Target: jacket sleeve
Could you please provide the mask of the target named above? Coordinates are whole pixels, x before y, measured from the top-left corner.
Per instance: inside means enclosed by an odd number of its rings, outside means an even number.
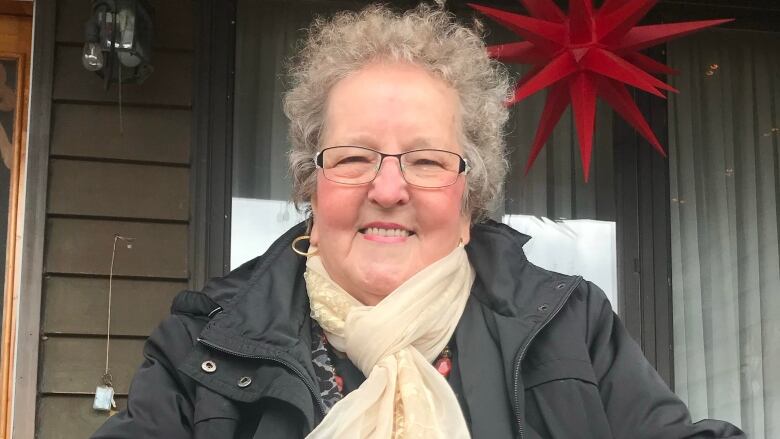
[[[745,438],[744,432],[727,422],[706,419],[695,423],[691,422],[690,414],[685,404],[673,393],[644,356],[638,344],[634,341],[613,311],[605,295],[597,286],[588,283],[588,343],[594,371],[599,384],[599,390],[614,438],[656,438],[661,439],[696,438]]]
[[[192,338],[180,316],[170,316],[155,331],[146,342],[143,353],[145,359],[131,382],[126,409],[109,418],[104,424],[91,438],[96,439],[162,438],[169,439],[191,438],[193,411],[192,398],[189,394],[184,383],[185,377],[177,372],[175,366],[189,351],[192,345]]]

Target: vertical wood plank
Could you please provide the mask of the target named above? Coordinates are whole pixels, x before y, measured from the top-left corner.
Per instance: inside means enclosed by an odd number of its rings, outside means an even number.
[[[196,21],[199,30],[195,53],[196,77],[196,90],[194,98],[194,110],[197,120],[194,124],[193,162],[191,188],[193,201],[190,233],[190,255],[193,269],[190,286],[195,289],[201,288],[210,277],[223,275],[230,270],[231,204],[232,182],[233,104],[234,74],[232,70],[235,60],[235,35],[236,1],[201,0],[197,2]]]
[[[29,438],[35,435],[39,339],[44,242],[47,180],[48,174],[48,154],[50,139],[51,98],[53,81],[54,37],[56,14],[54,2],[37,2],[33,22],[35,44],[32,57],[27,168],[25,186],[23,243],[20,258],[23,268],[20,280],[20,291],[25,291],[19,297],[19,315],[24,317],[19,320],[17,327],[17,347],[13,380],[5,388],[6,393],[13,385],[13,422],[5,424],[3,434],[7,437]],[[7,421],[9,414],[4,414],[3,421]],[[13,425],[12,431],[7,427]]]

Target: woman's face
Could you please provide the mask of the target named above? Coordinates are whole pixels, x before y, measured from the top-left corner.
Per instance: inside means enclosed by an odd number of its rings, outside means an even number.
[[[461,210],[466,182],[464,175],[460,175],[455,184],[444,188],[428,189],[411,186],[404,182],[397,158],[387,157],[383,162],[378,175],[373,182],[355,186],[336,183],[327,179],[318,170],[316,192],[312,199],[314,220],[310,243],[317,246],[325,268],[334,281],[364,304],[373,306],[417,272],[451,252],[461,240],[468,243],[470,220]],[[459,99],[456,92],[442,81],[418,66],[402,63],[373,63],[338,82],[331,90],[327,104],[323,148],[342,145],[361,146],[391,154],[425,148],[441,149],[463,154],[459,141]],[[402,232],[388,232],[397,229]]]

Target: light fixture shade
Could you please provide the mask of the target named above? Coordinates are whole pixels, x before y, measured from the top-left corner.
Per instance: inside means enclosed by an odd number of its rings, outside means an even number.
[[[111,83],[141,83],[154,71],[151,62],[151,50],[153,27],[153,9],[147,0],[92,0],[92,15],[87,23],[85,32],[86,46],[98,46],[104,55],[103,67],[94,71],[105,80],[106,87]],[[89,64],[85,57],[83,61],[86,67]],[[88,52],[85,47],[84,57]]]

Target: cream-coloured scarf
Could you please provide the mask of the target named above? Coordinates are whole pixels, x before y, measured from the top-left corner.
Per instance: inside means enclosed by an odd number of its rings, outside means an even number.
[[[305,278],[311,305],[311,313],[324,330],[330,343],[345,354],[367,377],[363,384],[333,406],[322,422],[306,437],[315,439],[326,438],[352,439],[375,438],[383,439],[396,438],[469,438],[469,433],[456,397],[448,383],[431,364],[449,341],[463,312],[475,275],[463,247],[459,245],[453,252],[414,275],[375,306],[364,306],[330,279],[318,255],[308,258]]]

